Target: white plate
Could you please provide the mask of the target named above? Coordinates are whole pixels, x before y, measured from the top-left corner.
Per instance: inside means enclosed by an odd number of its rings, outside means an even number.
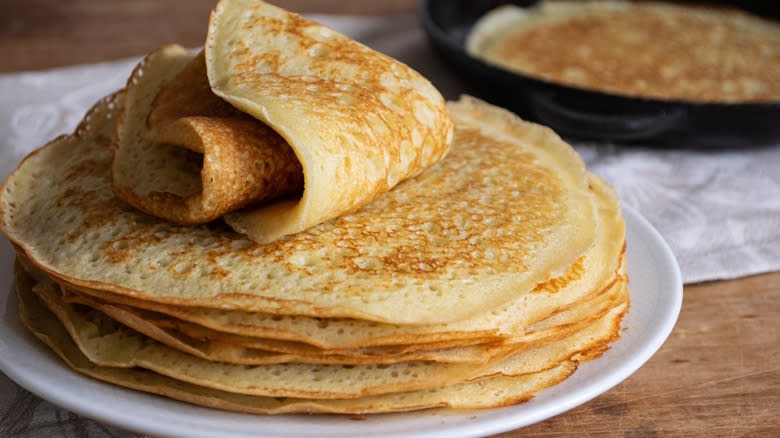
[[[97,420],[128,429],[158,436],[219,437],[267,436],[326,437],[369,436],[376,437],[430,437],[479,436],[503,432],[538,422],[578,406],[605,392],[631,375],[655,353],[670,333],[677,319],[682,300],[682,281],[676,260],[666,244],[652,226],[631,209],[625,208],[627,227],[627,262],[630,281],[631,309],[625,318],[623,335],[603,357],[583,365],[569,380],[539,393],[531,402],[493,410],[458,412],[436,410],[413,413],[374,415],[358,421],[348,416],[307,415],[266,416],[238,414],[203,408],[102,383],[71,371],[58,358],[26,331],[17,316],[15,295],[12,291],[12,269],[13,251],[6,241],[0,248],[0,322],[0,369],[18,384],[41,397],[72,411]]]

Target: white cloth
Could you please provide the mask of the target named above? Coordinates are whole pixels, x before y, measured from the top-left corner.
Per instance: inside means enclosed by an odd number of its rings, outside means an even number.
[[[758,149],[707,151],[639,148],[614,145],[576,144],[577,148],[591,170],[605,177],[615,185],[624,203],[635,208],[651,222],[668,241],[679,260],[685,282],[725,279],[780,269],[780,145]],[[58,135],[72,131],[91,103],[122,86],[138,58],[44,71],[0,74],[0,175],[3,179],[26,153]],[[382,18],[317,16],[316,19],[408,64],[429,78],[449,98],[457,98],[462,84],[437,58],[427,43],[415,17]],[[0,436],[131,436],[126,433],[69,413],[31,395],[0,374]]]

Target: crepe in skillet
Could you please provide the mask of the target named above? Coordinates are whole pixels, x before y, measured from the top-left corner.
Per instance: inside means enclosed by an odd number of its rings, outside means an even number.
[[[506,5],[489,12],[478,21],[467,39],[467,52],[487,62],[537,78],[598,91],[658,99],[729,103],[777,101],[780,97],[780,24],[734,9],[718,6],[702,6],[649,1],[592,0],[588,1],[542,1],[529,8]]]

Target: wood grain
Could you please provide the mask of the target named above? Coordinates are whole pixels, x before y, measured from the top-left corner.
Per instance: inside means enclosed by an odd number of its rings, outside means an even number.
[[[672,335],[656,356],[629,379],[595,400],[569,412],[530,427],[500,435],[504,437],[615,437],[720,436],[731,437],[780,436],[780,282],[780,272],[730,281],[712,282],[686,287],[682,315]],[[105,60],[143,54],[165,43],[175,41],[192,47],[202,42],[212,0],[117,0],[102,2],[87,0],[54,1],[36,0],[26,1],[0,0],[0,48],[3,54],[0,71],[15,71]],[[278,3],[297,11],[363,14],[390,14],[414,11],[415,0],[385,0],[381,2],[308,0],[292,0]]]
[[[93,62],[145,54],[167,43],[178,43],[187,47],[202,46],[210,11],[216,0],[114,0],[106,1],[84,0],[55,1],[47,0],[0,0],[0,51],[3,55],[0,71],[12,71],[41,69],[59,66]],[[416,7],[416,0],[349,1],[316,0],[280,0],[272,3],[298,12],[382,15],[413,12]]]

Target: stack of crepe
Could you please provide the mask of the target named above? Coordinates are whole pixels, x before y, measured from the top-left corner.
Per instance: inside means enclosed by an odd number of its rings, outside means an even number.
[[[479,408],[518,403],[569,376],[582,361],[598,357],[617,337],[629,300],[623,262],[624,226],[616,196],[604,181],[587,173],[577,153],[549,129],[523,121],[504,110],[467,96],[447,104],[428,81],[406,66],[322,26],[257,0],[222,0],[212,15],[205,51],[196,55],[172,45],[149,55],[131,76],[126,89],[97,103],[74,134],[58,138],[27,157],[2,187],[0,226],[18,250],[16,278],[21,318],[30,330],[74,370],[111,383],[201,405],[249,413],[374,413],[442,407]]]

